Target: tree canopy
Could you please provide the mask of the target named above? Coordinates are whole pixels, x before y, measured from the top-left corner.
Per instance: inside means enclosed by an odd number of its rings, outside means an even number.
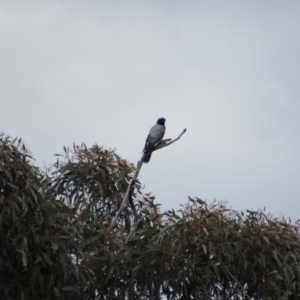
[[[83,144],[64,149],[64,153],[57,156],[57,162],[46,170],[35,166],[33,158],[22,141],[1,134],[0,139],[0,295],[5,299],[160,299],[255,299],[300,299],[300,252],[299,223],[275,218],[260,211],[248,211],[240,213],[226,207],[226,203],[218,202],[208,203],[198,198],[188,198],[188,202],[178,211],[171,210],[162,212],[151,193],[144,193],[140,182],[136,181],[136,187],[131,196],[134,207],[140,219],[133,233],[132,228],[136,222],[131,205],[126,207],[111,230],[110,223],[120,206],[135,170],[134,165],[123,159],[114,150],[106,149],[97,145],[88,148]]]

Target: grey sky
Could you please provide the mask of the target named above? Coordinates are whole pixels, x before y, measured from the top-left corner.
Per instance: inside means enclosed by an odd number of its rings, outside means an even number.
[[[54,163],[54,153],[62,153],[62,147],[85,142],[89,147],[95,142],[108,148],[117,148],[118,154],[134,163],[139,159],[149,130],[159,117],[166,117],[167,137],[175,138],[186,126],[187,132],[179,142],[154,154],[149,164],[143,167],[140,178],[146,191],[151,191],[165,210],[186,203],[187,196],[196,196],[207,201],[227,200],[230,207],[237,210],[264,208],[278,217],[280,213],[295,219],[300,218],[299,152],[300,70],[300,1],[292,1],[104,1],[36,1],[16,2],[0,0],[0,130],[12,136],[21,136],[33,153],[39,165]]]

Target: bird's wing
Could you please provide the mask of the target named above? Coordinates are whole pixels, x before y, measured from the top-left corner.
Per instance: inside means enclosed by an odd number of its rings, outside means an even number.
[[[144,151],[150,150],[152,147],[161,141],[165,133],[165,126],[159,125],[160,124],[155,124],[150,130],[149,134],[147,138],[145,147]]]

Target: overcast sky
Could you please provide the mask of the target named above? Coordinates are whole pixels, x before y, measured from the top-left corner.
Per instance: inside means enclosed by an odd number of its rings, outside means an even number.
[[[0,130],[12,136],[22,137],[40,166],[55,162],[54,153],[62,153],[62,147],[84,142],[88,147],[95,143],[110,148],[116,148],[118,154],[134,163],[139,159],[149,130],[159,117],[166,117],[166,137],[175,138],[186,127],[188,132],[177,143],[154,153],[150,163],[142,168],[139,179],[145,186],[145,192],[152,192],[163,209],[178,209],[187,202],[187,196],[196,196],[211,203],[214,199],[228,201],[228,206],[237,211],[264,208],[275,216],[283,215],[294,220],[300,218],[300,144],[299,139],[300,117],[300,1],[105,1],[0,1]]]

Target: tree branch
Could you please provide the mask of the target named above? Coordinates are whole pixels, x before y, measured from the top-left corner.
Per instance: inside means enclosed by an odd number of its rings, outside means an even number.
[[[113,218],[109,227],[109,229],[112,229],[114,226],[121,213],[125,210],[128,204],[129,199],[129,195],[133,192],[138,175],[143,163],[143,162],[142,158],[140,161],[138,161],[137,167],[132,179],[129,185],[127,190],[120,207],[116,214]]]
[[[241,289],[242,292],[244,288],[243,287],[241,284],[233,274],[232,274],[224,263],[221,263],[225,268],[229,274],[239,286]],[[246,298],[250,300],[251,299],[249,295],[246,293]]]
[[[151,152],[153,152],[160,149],[168,146],[179,140],[186,131],[186,128],[185,128],[176,139],[172,140],[173,139],[167,139],[163,140],[157,145],[153,148]]]
[[[111,223],[109,227],[110,230],[114,227],[118,219],[121,214],[126,208],[128,204],[129,200],[129,198],[133,192],[138,175],[143,164],[143,161],[145,153],[144,153],[140,161],[138,161],[136,169],[132,179],[129,185],[120,207],[116,214],[112,219]],[[170,139],[166,139],[162,141],[154,147],[151,151],[152,152],[153,152],[162,148],[166,147],[179,140],[181,137],[186,131],[186,129],[184,129],[179,136],[175,139],[174,140]],[[138,217],[135,209],[133,209],[133,211],[135,218],[135,225],[133,229],[130,233],[131,236],[133,234],[138,223]]]

